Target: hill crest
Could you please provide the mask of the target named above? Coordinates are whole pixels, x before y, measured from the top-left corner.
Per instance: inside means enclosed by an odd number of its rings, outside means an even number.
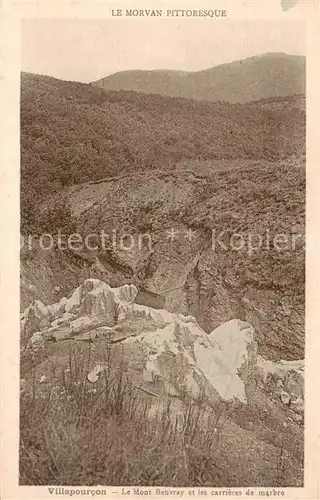
[[[152,70],[128,70],[115,73],[93,82],[92,85],[108,90],[132,90],[144,93],[157,94],[174,97],[181,97],[198,100],[237,102],[247,102],[259,99],[305,93],[305,57],[297,55],[288,55],[284,53],[272,53],[268,52],[241,60],[226,63],[210,68],[198,71]]]

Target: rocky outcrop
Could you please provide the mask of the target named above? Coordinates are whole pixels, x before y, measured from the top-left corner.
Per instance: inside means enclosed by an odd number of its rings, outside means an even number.
[[[258,355],[256,368],[258,381],[262,387],[266,390],[271,398],[278,400],[289,409],[290,418],[297,422],[303,422],[304,406],[304,388],[305,384],[304,375],[304,360],[288,361],[281,361],[277,363],[266,360]]]
[[[97,279],[86,279],[72,294],[69,298],[63,298],[57,303],[47,306],[40,301],[36,301],[27,308],[24,312],[21,319],[21,335],[24,340],[28,339],[32,345],[47,340],[64,340],[70,338],[74,338],[86,332],[99,328],[99,333],[101,333],[101,327],[105,327],[105,332],[109,332],[111,326],[116,324],[120,310],[125,310],[134,300],[137,293],[137,288],[133,285],[127,285],[117,288],[113,288]]]
[[[21,325],[23,337],[29,337],[29,347],[34,350],[49,340],[58,341],[68,340],[83,341],[92,341],[103,339],[110,343],[121,343],[124,349],[143,352],[143,362],[141,366],[143,384],[148,387],[160,384],[165,394],[184,400],[191,397],[194,401],[201,400],[210,405],[218,401],[247,403],[246,385],[249,379],[256,375],[262,385],[268,385],[272,377],[279,391],[289,393],[289,401],[284,403],[299,409],[303,398],[303,376],[301,362],[293,363],[275,363],[266,361],[257,354],[257,345],[255,332],[250,323],[237,319],[233,319],[221,325],[208,334],[201,328],[193,316],[172,313],[164,309],[157,309],[134,303],[138,289],[133,285],[125,285],[116,289],[97,279],[87,279],[69,297],[49,306],[45,306],[38,300],[23,313]],[[87,379],[94,382],[103,370],[103,365],[99,365],[99,371],[94,366]],[[279,396],[282,401],[286,400],[285,396],[279,392]]]
[[[130,284],[116,289],[97,279],[87,279],[67,298],[49,306],[33,303],[25,312],[22,319],[22,329],[28,327],[29,338],[21,360],[21,397],[29,404],[36,392],[42,403],[51,399],[56,407],[62,409],[67,405],[72,414],[76,401],[99,407],[105,412],[106,396],[111,402],[110,412],[121,422],[126,410],[129,415],[137,407],[155,433],[169,420],[175,432],[183,438],[188,431],[193,435],[196,428],[208,440],[216,454],[214,460],[223,461],[223,469],[236,471],[237,485],[243,476],[251,484],[261,485],[261,477],[265,474],[265,484],[278,484],[279,461],[284,457],[286,468],[290,473],[284,484],[294,485],[300,484],[303,464],[303,410],[304,404],[303,361],[269,361],[259,356],[255,330],[251,324],[238,318],[222,323],[207,335],[193,316],[180,314],[135,303],[137,289]],[[260,453],[263,458],[261,462],[255,463]]]
[[[74,187],[68,191],[68,197],[74,218],[83,235],[100,234],[102,228],[107,228],[107,244],[94,251],[87,250],[64,252],[35,250],[27,253],[22,261],[21,300],[24,308],[34,297],[50,304],[64,295],[68,296],[85,278],[98,278],[114,287],[132,282],[140,289],[160,295],[166,302],[149,297],[148,305],[195,316],[200,326],[208,333],[225,321],[237,318],[250,322],[255,329],[260,354],[274,361],[304,358],[304,223],[305,161],[303,153],[278,163],[252,160],[216,160],[212,162],[181,162],[168,171],[136,172],[126,178]],[[273,248],[273,236],[284,233],[288,235],[290,244],[282,251]],[[245,244],[242,250],[229,248],[228,241],[234,234],[240,234]],[[251,254],[248,248],[249,238],[260,235],[262,239],[261,247]],[[130,246],[123,245],[122,236],[130,234]],[[58,295],[53,292],[58,285],[62,287]],[[291,179],[284,190],[284,179]],[[220,244],[221,240],[227,247],[226,251]],[[117,220],[117,231],[112,232]]]
[[[39,300],[35,300],[24,312],[21,318],[21,335],[22,341],[29,338],[33,333],[37,331],[42,330],[49,326],[52,317],[47,307]]]
[[[190,395],[195,399],[203,398],[207,401],[215,401],[219,399],[228,401],[237,400],[245,403],[245,380],[255,364],[256,348],[252,327],[247,323],[235,320],[229,322],[207,335],[192,316],[171,313],[163,309],[156,309],[133,303],[138,290],[132,284],[114,289],[96,279],[88,279],[68,298],[63,298],[57,303],[47,307],[38,301],[25,311],[22,321],[23,336],[30,335],[29,345],[36,347],[49,340],[61,341],[69,339],[80,340],[91,340],[103,336],[113,342],[140,343],[146,354],[143,379],[146,384],[161,380],[169,393],[185,398]],[[30,321],[34,317],[38,321]]]
[[[242,324],[229,324],[223,325],[225,340],[222,341],[219,330],[208,336],[199,326],[193,318],[180,315],[172,315],[173,321],[168,322],[164,327],[151,332],[144,332],[137,338],[132,339],[133,342],[142,342],[146,347],[148,355],[143,377],[144,381],[151,384],[156,380],[162,380],[170,394],[184,399],[191,396],[195,401],[200,399],[210,403],[218,400],[246,402],[244,377],[240,374],[242,368],[252,362],[250,348],[254,341],[250,331],[250,324],[244,329]],[[241,338],[236,342],[234,336],[237,332]],[[228,347],[235,341],[233,348],[228,351]]]
[[[189,273],[185,288],[190,306],[191,313],[199,318],[199,322],[205,330],[209,331],[228,319],[238,318],[250,322],[255,329],[260,352],[266,358],[276,361],[280,359],[294,360],[304,356],[304,309],[302,295],[297,296],[292,293],[287,295],[279,290],[274,290],[271,283],[263,287],[256,279],[246,280],[239,277],[239,272],[246,273],[246,267],[252,266],[251,262],[246,262],[244,258],[240,265],[231,252],[224,254],[207,249],[202,253],[194,269]],[[237,266],[241,271],[236,272]]]

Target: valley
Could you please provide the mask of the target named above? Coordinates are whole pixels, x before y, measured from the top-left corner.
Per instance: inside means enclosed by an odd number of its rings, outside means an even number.
[[[278,54],[233,64],[249,79],[264,65],[264,91],[240,92],[245,87],[238,78],[238,95],[225,86],[226,99],[213,78],[193,84],[199,93],[192,98],[187,86],[183,96],[177,82],[187,78],[204,78],[203,74],[144,72],[137,89],[131,73],[114,75],[114,86],[67,82],[43,75],[21,74],[21,239],[20,295],[21,303],[21,403],[20,484],[169,486],[230,487],[254,486],[287,487],[303,486],[305,267],[305,100],[303,84],[279,89],[273,79],[284,59]],[[286,60],[303,79],[301,60]],[[209,80],[215,99],[201,92]],[[225,74],[231,67],[214,70]],[[163,90],[153,87],[153,77]]]

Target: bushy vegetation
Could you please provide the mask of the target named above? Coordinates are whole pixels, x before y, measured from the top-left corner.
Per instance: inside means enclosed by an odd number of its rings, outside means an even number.
[[[213,460],[213,454],[218,437],[217,433],[218,419],[213,413],[204,429],[198,425],[205,411],[204,406],[185,403],[179,430],[172,418],[173,412],[169,401],[163,408],[160,399],[150,396],[135,387],[123,366],[113,367],[110,357],[108,367],[97,384],[91,384],[86,378],[91,361],[88,356],[77,357],[69,350],[69,368],[51,379],[51,390],[44,391],[42,386],[38,384],[34,376],[31,391],[21,394],[20,441],[20,484],[45,485],[51,484],[76,485],[125,485],[216,486],[224,484],[230,479],[226,470],[222,475],[217,458]],[[160,403],[159,413],[150,418],[149,411],[155,400]]]
[[[305,113],[291,106],[285,98],[283,107],[275,109],[266,109],[260,104],[238,104],[200,102],[178,98],[173,98],[129,92],[106,92],[90,85],[60,81],[53,78],[22,73],[21,90],[21,224],[23,232],[33,230],[31,221],[36,221],[39,205],[53,193],[60,192],[65,188],[80,183],[132,172],[174,167],[177,162],[186,159],[276,159],[289,156],[304,148]]]
[[[216,411],[209,408],[200,400],[197,405],[186,399],[180,406],[179,422],[175,420],[174,400],[165,402],[161,399],[138,389],[126,372],[125,365],[115,366],[112,355],[107,353],[106,368],[99,381],[91,383],[86,379],[90,366],[90,352],[81,356],[70,349],[66,357],[66,365],[63,371],[53,359],[50,374],[45,382],[40,385],[34,370],[29,380],[29,390],[23,388],[20,406],[20,485],[109,485],[193,487],[198,486],[218,487],[246,486],[247,477],[240,477],[230,466],[230,453],[240,453],[239,449],[232,450],[233,437],[235,447],[240,444],[235,432],[234,425],[226,429],[229,409],[224,405],[218,405]],[[274,473],[273,486],[283,486],[290,483],[294,474],[291,461],[279,444],[279,449],[273,449],[275,462],[266,466]],[[248,459],[252,463],[252,450],[250,442],[241,445]],[[264,445],[258,444],[260,452]]]

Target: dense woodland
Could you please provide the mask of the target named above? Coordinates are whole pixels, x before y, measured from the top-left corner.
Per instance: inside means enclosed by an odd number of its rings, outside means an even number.
[[[298,96],[283,98],[282,104],[274,107],[271,100],[261,101],[245,104],[214,103],[120,91],[105,91],[91,85],[62,81],[49,77],[22,73],[21,101],[21,232],[40,231],[39,205],[51,195],[59,193],[60,203],[55,200],[57,221],[65,211],[63,194],[69,186],[103,178],[132,172],[153,170],[158,168],[171,169],[181,160],[251,159],[276,160],[291,157],[303,152],[305,135],[305,112],[293,105]]]

